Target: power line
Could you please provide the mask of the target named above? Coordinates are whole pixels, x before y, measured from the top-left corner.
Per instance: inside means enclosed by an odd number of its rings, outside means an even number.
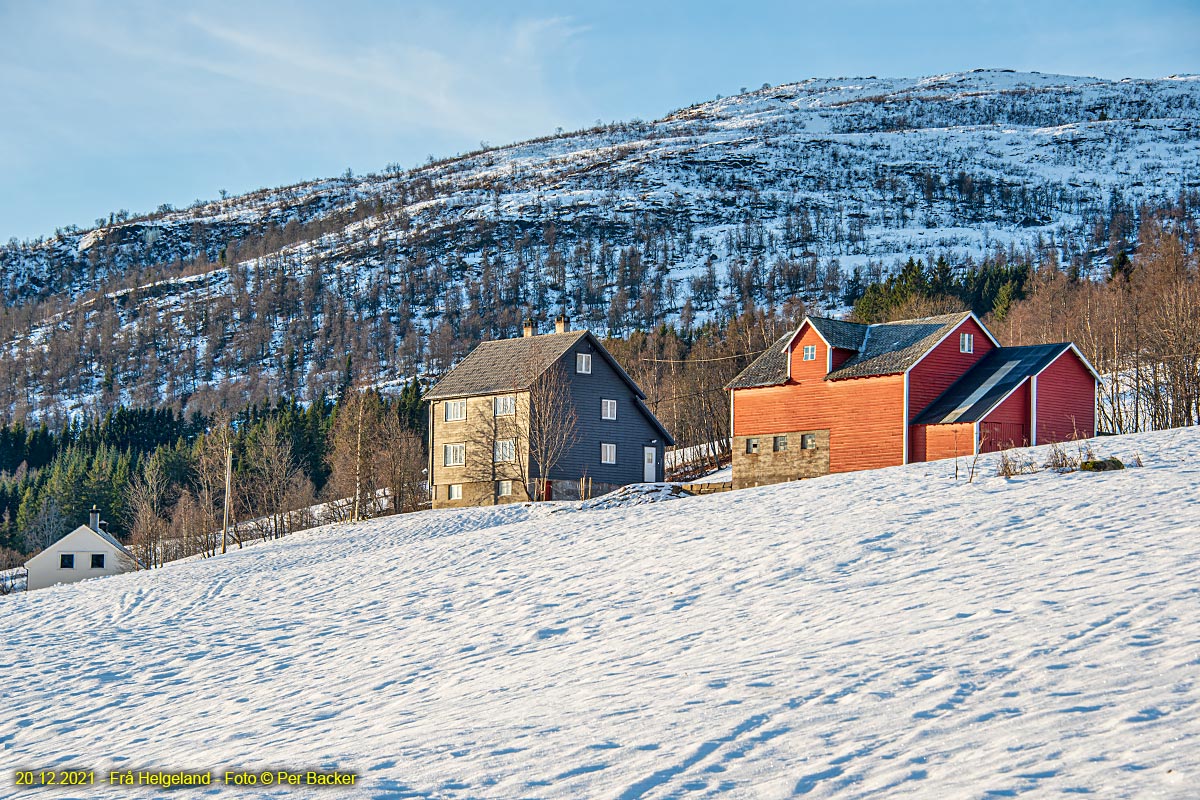
[[[686,364],[710,362],[727,360],[759,355],[771,348],[766,348],[762,350],[752,352],[720,357],[676,360],[674,359],[664,359],[642,358],[638,360],[645,362],[656,363]]]

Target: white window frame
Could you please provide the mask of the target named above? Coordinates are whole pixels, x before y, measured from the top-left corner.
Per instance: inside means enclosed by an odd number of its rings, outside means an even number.
[[[974,336],[970,333],[960,333],[960,353],[966,353],[970,354],[974,352],[973,347],[973,342]]]
[[[615,443],[611,443],[601,442],[601,464],[614,465],[617,463],[617,447]]]
[[[466,399],[452,400],[445,402],[444,413],[444,421],[449,422],[462,421],[466,419]]]
[[[617,420],[617,400],[613,399],[609,399],[601,398],[601,419],[606,420]]]
[[[513,492],[513,480],[502,480],[497,482],[497,496],[502,497],[512,496]]]
[[[772,446],[773,452],[782,452],[788,450],[788,443],[789,445],[787,434],[783,435],[774,435],[772,438]]]
[[[802,360],[807,361],[815,361],[817,357],[816,349],[816,345],[804,345],[803,347]]]
[[[449,443],[443,445],[443,467],[457,467],[465,465],[465,443]]]
[[[516,399],[515,395],[501,395],[493,398],[493,406],[494,416],[498,417],[515,415],[516,409]]]
[[[812,433],[801,434],[801,450],[813,450],[817,449],[816,435]]]
[[[759,437],[748,437],[746,440],[746,444],[745,448],[746,454],[758,454],[760,450],[760,444]]]
[[[462,484],[450,484],[448,487],[448,500],[462,500]]]
[[[592,370],[592,355],[588,353],[576,353],[576,372],[579,374],[591,374]]]
[[[501,463],[516,461],[516,448],[514,439],[499,439],[494,441],[494,463]]]

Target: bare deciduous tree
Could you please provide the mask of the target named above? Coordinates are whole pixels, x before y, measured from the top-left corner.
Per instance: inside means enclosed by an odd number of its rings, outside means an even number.
[[[528,414],[517,419],[524,422],[524,438],[528,446],[528,465],[526,469],[526,488],[534,501],[545,499],[547,482],[553,478],[555,468],[578,439],[578,416],[571,394],[571,383],[562,364],[555,364],[534,379],[529,388],[528,397]],[[531,473],[533,479],[531,487],[528,478]]]

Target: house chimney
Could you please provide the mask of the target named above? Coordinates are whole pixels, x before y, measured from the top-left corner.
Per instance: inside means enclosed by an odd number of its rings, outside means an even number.
[[[94,531],[100,532],[100,513],[98,507],[94,504],[89,514],[89,527]]]
[[[568,332],[569,318],[564,314],[559,314],[555,320],[555,329],[557,334],[562,334]]]
[[[532,337],[535,333],[535,321],[531,318],[527,318],[524,323],[523,330],[523,335],[527,338]]]

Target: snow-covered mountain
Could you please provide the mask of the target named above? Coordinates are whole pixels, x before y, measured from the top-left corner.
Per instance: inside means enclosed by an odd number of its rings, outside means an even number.
[[[0,378],[0,410],[68,410],[118,396],[137,402],[171,401],[235,379],[244,395],[314,391],[342,370],[347,352],[357,354],[361,368],[385,377],[439,369],[479,337],[515,333],[523,310],[564,311],[599,332],[728,314],[749,304],[778,305],[795,296],[828,308],[841,304],[848,286],[872,280],[906,257],[945,253],[956,266],[991,256],[1027,252],[1086,270],[1134,240],[1139,208],[1200,191],[1200,79],[1193,76],[1123,81],[987,70],[914,79],[813,79],[695,105],[651,122],[616,123],[378,174],[307,182],[138,217],[119,212],[93,230],[64,230],[44,240],[0,248],[0,289],[11,308],[0,317],[0,346],[12,362]]]
[[[966,463],[934,462],[633,507],[558,503],[420,513],[312,530],[215,558],[0,598],[6,633],[0,675],[7,700],[0,735],[9,767],[96,770],[88,797],[144,797],[162,793],[107,786],[109,770],[230,770],[356,770],[358,782],[339,797],[875,797],[1092,796],[1113,798],[1193,796],[1200,773],[1200,690],[1196,681],[1200,571],[1200,429],[1189,428],[1094,441],[1097,454],[1145,464],[1113,473],[996,475],[996,456],[983,456],[970,483]],[[282,796],[296,790],[259,785],[217,791],[242,798]],[[24,796],[9,782],[0,797]]]

